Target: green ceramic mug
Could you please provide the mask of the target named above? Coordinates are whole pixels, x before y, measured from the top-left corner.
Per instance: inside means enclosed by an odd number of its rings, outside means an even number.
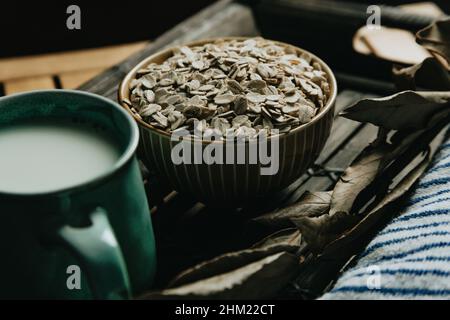
[[[116,144],[119,151],[118,160],[102,174],[94,175],[85,182],[55,190],[43,192],[23,192],[0,190],[0,252],[2,256],[0,263],[0,298],[13,299],[19,298],[32,299],[114,299],[127,298],[148,288],[152,283],[155,270],[155,245],[149,209],[143,184],[135,153],[139,137],[138,129],[132,118],[117,104],[100,96],[79,91],[61,90],[49,90],[24,93],[0,98],[0,138],[2,128],[13,128],[17,125],[44,119],[48,121],[70,121],[73,126],[81,125],[100,130]],[[31,164],[35,159],[23,149],[23,154]]]

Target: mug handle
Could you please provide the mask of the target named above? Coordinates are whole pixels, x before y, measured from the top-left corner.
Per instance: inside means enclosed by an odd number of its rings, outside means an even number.
[[[76,228],[65,225],[61,227],[57,231],[57,239],[77,256],[85,267],[87,271],[87,278],[96,299],[129,299],[131,295],[130,285],[127,271],[121,251],[108,219],[106,211],[100,207],[93,210],[90,215],[91,225],[81,228]]]

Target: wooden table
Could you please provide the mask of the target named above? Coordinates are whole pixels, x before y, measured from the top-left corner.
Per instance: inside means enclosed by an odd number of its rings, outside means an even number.
[[[260,235],[248,228],[247,221],[253,217],[296,202],[306,190],[326,190],[332,187],[339,175],[376,136],[376,127],[337,117],[334,124],[331,135],[323,151],[312,168],[286,189],[255,204],[233,210],[208,207],[194,199],[172,190],[150,172],[146,172],[145,176],[157,242],[158,260],[158,270],[156,286],[161,288],[180,271],[219,254],[247,247],[258,240]],[[200,12],[164,34],[148,45],[136,44],[135,48],[137,52],[79,87],[79,89],[96,93],[115,100],[119,83],[129,70],[144,58],[166,47],[198,39],[225,36],[254,36],[258,34],[250,9],[240,4],[227,0],[222,0]],[[328,262],[323,269],[306,265],[299,273],[298,279],[283,293],[282,297],[310,298],[321,294],[355,253],[350,251],[344,260]],[[357,91],[346,85],[346,89],[339,92],[337,103],[337,112],[370,93]],[[45,59],[37,60],[34,74],[36,78],[25,82],[37,81],[45,85],[55,84],[55,73],[48,74],[42,70],[47,70]],[[76,70],[68,67],[56,75],[62,87],[72,87],[79,82]],[[8,72],[4,71],[0,60],[0,81],[7,80],[4,84],[6,94],[25,87],[23,83],[8,80]],[[81,78],[94,74],[99,69],[90,61],[86,61],[90,69]],[[367,235],[367,239],[361,240],[361,249],[371,236]],[[30,70],[20,70],[24,76]]]
[[[67,89],[73,89],[107,69],[120,62],[132,54],[146,47],[147,42],[133,43],[93,49],[29,56],[6,58],[0,59],[0,95],[7,95],[30,90],[62,88]]]

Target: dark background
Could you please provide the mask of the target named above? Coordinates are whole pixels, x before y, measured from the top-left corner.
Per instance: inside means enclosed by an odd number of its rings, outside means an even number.
[[[69,1],[65,0],[55,1],[32,1],[3,0],[0,5],[0,30],[1,34],[0,51],[0,57],[33,54],[47,52],[95,47],[114,44],[153,39],[176,24],[216,0],[158,0],[136,1],[106,1],[102,0],[90,1]],[[80,5],[81,14],[82,30],[67,30],[66,25],[67,15],[66,10],[70,4]],[[390,4],[414,2],[412,0],[359,0],[359,2],[370,4],[381,3]],[[301,21],[297,21],[292,27],[292,32],[298,32],[302,26]],[[450,6],[450,0],[438,0],[434,2],[446,7]],[[241,2],[256,4],[263,0],[242,0]],[[316,33],[309,29],[307,33],[316,37]],[[320,28],[317,28],[317,39],[321,38],[318,33]],[[338,3],[343,3],[343,0],[334,0]],[[325,27],[332,31],[329,25]]]
[[[433,18],[422,15],[411,14],[393,6],[397,4],[417,2],[422,1],[402,0],[366,0],[362,1],[322,0],[246,0],[253,4],[253,11],[256,22],[260,31],[265,38],[279,40],[309,50],[322,58],[334,71],[338,79],[339,86],[342,90],[348,87],[366,92],[379,93],[385,95],[395,89],[392,82],[392,62],[378,58],[374,55],[363,55],[356,52],[353,48],[353,38],[358,29],[367,24],[367,5],[372,4],[383,4],[387,7],[381,7],[381,22],[383,26],[403,29],[415,33],[433,22]],[[445,13],[450,14],[450,0],[434,0]],[[392,49],[400,51],[405,49],[400,46]]]
[[[0,56],[9,56],[102,46],[105,45],[153,39],[166,30],[215,0],[192,0],[180,1],[165,0],[129,1],[73,1],[62,0],[54,1],[30,1],[2,0],[0,6],[0,30],[1,34],[0,51]],[[81,11],[81,30],[67,30],[66,21],[69,16],[66,12],[67,7],[72,4],[80,5]]]

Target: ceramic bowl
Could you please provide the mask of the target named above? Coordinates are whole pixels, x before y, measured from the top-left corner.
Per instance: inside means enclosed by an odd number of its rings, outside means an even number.
[[[326,104],[311,121],[277,137],[279,146],[278,171],[272,175],[261,175],[261,168],[267,166],[259,162],[255,164],[250,163],[247,158],[244,164],[188,164],[175,164],[172,160],[172,149],[178,143],[171,140],[171,135],[148,124],[135,114],[124,100],[130,99],[129,84],[135,77],[138,70],[151,63],[160,64],[171,56],[174,48],[168,48],[154,54],[145,59],[133,68],[124,78],[119,89],[119,102],[134,118],[140,127],[141,139],[139,149],[141,160],[158,175],[169,183],[177,191],[191,194],[203,202],[219,204],[233,204],[270,194],[286,187],[300,177],[313,163],[321,152],[330,133],[334,117],[335,102],[337,93],[337,84],[332,71],[323,61],[313,54],[303,49],[285,43],[273,41],[279,45],[292,48],[299,54],[305,53],[321,65],[329,80],[331,93]],[[185,44],[190,47],[201,45],[219,40],[246,39],[233,37],[199,41]],[[202,150],[207,147],[209,143],[201,143]],[[249,143],[245,143],[246,154],[248,154]],[[269,138],[270,148],[273,139]],[[225,144],[217,141],[212,143]],[[227,150],[223,145],[225,154]]]

